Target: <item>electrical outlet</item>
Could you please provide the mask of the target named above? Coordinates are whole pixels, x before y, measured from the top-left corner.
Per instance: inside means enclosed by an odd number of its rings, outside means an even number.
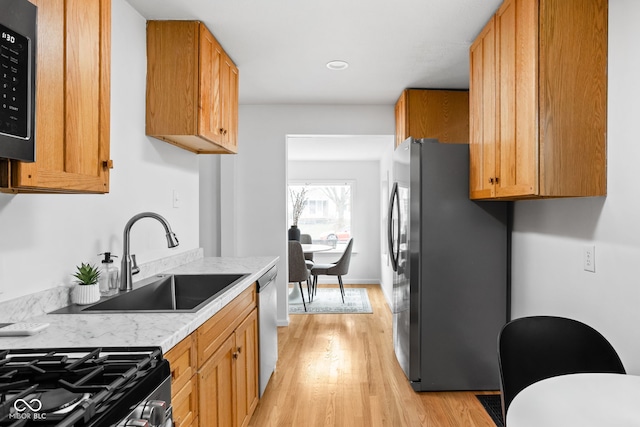
[[[595,246],[584,246],[583,256],[584,270],[591,272],[595,272]]]

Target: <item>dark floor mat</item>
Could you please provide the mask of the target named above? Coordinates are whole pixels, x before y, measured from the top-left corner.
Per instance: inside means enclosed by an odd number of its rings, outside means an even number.
[[[498,393],[498,395],[476,395],[476,396],[496,425],[498,427],[504,427],[504,423],[502,417],[501,397]]]

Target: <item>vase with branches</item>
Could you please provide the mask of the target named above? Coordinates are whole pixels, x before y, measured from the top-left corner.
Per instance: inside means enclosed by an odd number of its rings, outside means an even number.
[[[298,192],[290,187],[289,192],[290,199],[292,203],[292,224],[289,230],[289,240],[300,240],[300,231],[298,228],[298,223],[307,202],[307,191],[308,191],[306,187],[302,187]]]

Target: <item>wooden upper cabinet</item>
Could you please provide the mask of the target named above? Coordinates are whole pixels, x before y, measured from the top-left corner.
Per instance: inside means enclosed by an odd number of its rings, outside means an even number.
[[[105,193],[109,191],[110,94],[111,6],[110,0],[87,1],[79,0],[31,0],[38,8],[38,36],[36,90],[36,161],[32,163],[13,161],[2,161],[0,169],[0,188],[6,192]]]
[[[470,192],[471,198],[486,198],[494,196],[495,187],[493,183],[496,167],[496,122],[496,96],[482,96],[486,94],[494,94],[496,90],[495,57],[495,19],[492,18],[477,38],[470,48],[470,64],[471,68],[470,77],[470,157],[475,159],[470,165]]]
[[[469,143],[469,91],[417,89],[405,89],[395,105],[396,132],[396,147],[409,137],[413,137],[417,139],[426,138],[435,138],[444,143]]]
[[[147,85],[146,134],[196,153],[237,153],[238,82],[238,69],[205,25],[198,21],[149,21],[147,28]]]
[[[401,95],[397,101],[395,107],[395,146],[398,147],[407,137],[408,129],[407,131],[406,110],[406,102],[408,96],[408,92],[406,89]]]
[[[534,198],[597,196],[606,195],[607,30],[608,10],[607,0],[506,0],[472,45],[470,51],[471,80],[470,85],[471,119],[470,163],[470,198],[475,199],[496,199],[512,200]]]

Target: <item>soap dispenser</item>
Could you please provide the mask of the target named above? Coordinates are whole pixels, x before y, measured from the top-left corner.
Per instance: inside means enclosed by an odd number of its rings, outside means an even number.
[[[111,296],[118,292],[119,278],[119,270],[116,264],[114,264],[113,259],[111,259],[117,257],[109,252],[105,252],[98,255],[104,255],[104,258],[101,263],[99,282],[99,288],[101,296]]]

